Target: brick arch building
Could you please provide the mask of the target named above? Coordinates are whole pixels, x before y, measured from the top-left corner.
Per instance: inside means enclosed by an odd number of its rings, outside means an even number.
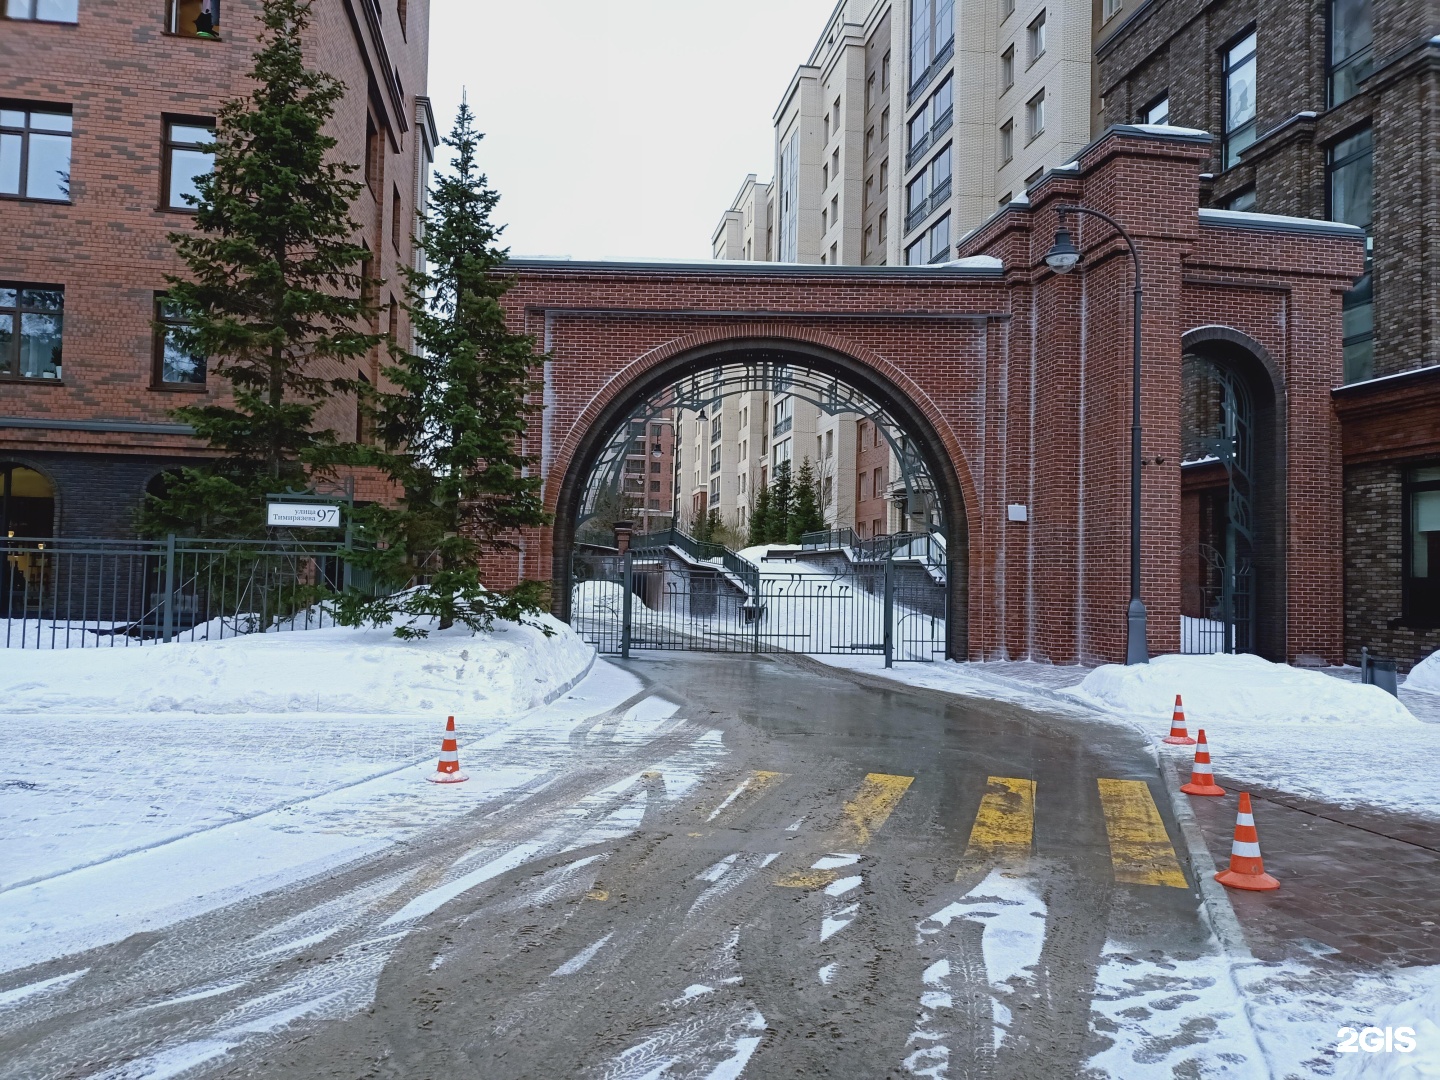
[[[1340,433],[1329,391],[1341,378],[1341,297],[1364,269],[1361,230],[1339,224],[1200,210],[1198,184],[1211,139],[1201,132],[1118,127],[1086,147],[1072,167],[1053,172],[961,243],[960,262],[928,267],[516,262],[517,284],[505,299],[513,326],[536,334],[546,352],[543,391],[530,446],[546,476],[545,497],[559,524],[524,536],[518,553],[493,557],[487,573],[500,586],[523,577],[555,580],[557,612],[564,613],[573,492],[601,447],[626,419],[627,405],[672,378],[756,349],[847,378],[906,419],[941,481],[952,564],[951,655],[960,658],[1028,656],[1062,662],[1123,658],[1128,553],[1131,266],[1124,247],[1110,228],[1087,219],[1076,228],[1082,268],[1059,278],[1044,265],[1062,203],[1082,203],[1121,219],[1140,245],[1145,282],[1142,578],[1153,653],[1180,649],[1188,466],[1183,467],[1182,373],[1187,355],[1206,356],[1243,375],[1262,403],[1251,411],[1265,487],[1255,529],[1265,585],[1255,591],[1256,650],[1279,660],[1311,655],[1339,662],[1343,649]]]

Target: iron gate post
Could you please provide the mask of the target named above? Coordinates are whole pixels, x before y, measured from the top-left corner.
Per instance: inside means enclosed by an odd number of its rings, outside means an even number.
[[[893,554],[885,560],[883,603],[883,617],[884,621],[883,636],[884,668],[893,668],[894,649],[893,642],[894,595]]]
[[[175,533],[167,533],[166,550],[166,562],[164,594],[162,602],[162,642],[169,643],[173,638],[173,606],[175,559]]]
[[[623,557],[623,571],[622,576],[624,592],[622,602],[621,655],[625,660],[630,657],[631,635],[631,622],[633,595],[633,553],[627,549]]]

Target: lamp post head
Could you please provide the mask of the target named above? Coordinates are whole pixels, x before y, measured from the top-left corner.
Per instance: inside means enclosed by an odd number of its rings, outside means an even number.
[[[1062,224],[1058,227],[1052,247],[1045,256],[1046,263],[1056,274],[1066,274],[1078,264],[1081,258],[1081,253],[1074,243],[1069,230]]]

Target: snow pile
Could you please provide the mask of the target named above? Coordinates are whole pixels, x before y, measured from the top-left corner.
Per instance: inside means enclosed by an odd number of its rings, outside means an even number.
[[[598,580],[591,580],[576,585],[572,594],[572,612],[578,617],[620,616],[623,612],[624,586],[617,582]]]
[[[593,650],[567,626],[546,616],[536,619],[552,632],[548,638],[540,627],[496,621],[493,632],[479,635],[460,625],[411,642],[395,638],[388,628],[365,629],[328,627],[303,633],[257,634],[215,641],[183,641],[139,648],[59,650],[47,653],[43,665],[28,650],[0,650],[0,708],[10,713],[283,713],[290,712],[367,714],[464,713],[473,718],[529,709],[579,677],[593,660]]]
[[[1177,693],[1183,696],[1187,719],[1195,725],[1228,721],[1261,724],[1296,722],[1304,725],[1341,724],[1368,729],[1378,726],[1419,724],[1398,700],[1377,687],[1346,682],[1315,671],[1272,663],[1254,655],[1161,655],[1146,665],[1105,665],[1089,673],[1078,687],[1068,691],[1086,702],[1120,712],[1169,721]]]
[[[1405,679],[1404,686],[1410,690],[1420,690],[1435,694],[1440,694],[1440,650],[1433,652],[1413,668]]]

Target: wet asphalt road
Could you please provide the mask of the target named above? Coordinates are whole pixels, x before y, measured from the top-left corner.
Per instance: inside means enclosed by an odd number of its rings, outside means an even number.
[[[0,1077],[141,1077],[193,1062],[196,1076],[311,1078],[887,1077],[920,1074],[942,1062],[950,1077],[1078,1077],[1106,1037],[1090,1023],[1096,968],[1107,941],[1141,956],[1199,950],[1206,938],[1190,868],[1155,765],[1138,734],[1003,704],[886,686],[799,659],[657,655],[626,666],[680,709],[647,745],[609,750],[602,716],[577,728],[579,739],[593,739],[593,766],[501,813],[481,816],[304,884],[71,959],[92,972],[40,1020],[17,1026],[0,1014]],[[638,805],[632,832],[517,864],[463,891],[403,934],[387,934],[407,900],[440,880],[467,846],[512,851],[542,828],[614,813]],[[1097,779],[1147,783],[1184,875],[1184,887],[1117,882]],[[1033,854],[966,852],[990,777],[1034,780]],[[663,792],[665,761],[717,728],[728,752],[683,799],[669,801],[605,787],[639,770],[638,792]],[[235,994],[275,989],[275,1000],[308,978],[310,1007],[213,1033]],[[346,930],[267,961],[256,937],[301,938],[320,912],[347,918]],[[341,1019],[325,1019],[326,1005],[363,991]]]

